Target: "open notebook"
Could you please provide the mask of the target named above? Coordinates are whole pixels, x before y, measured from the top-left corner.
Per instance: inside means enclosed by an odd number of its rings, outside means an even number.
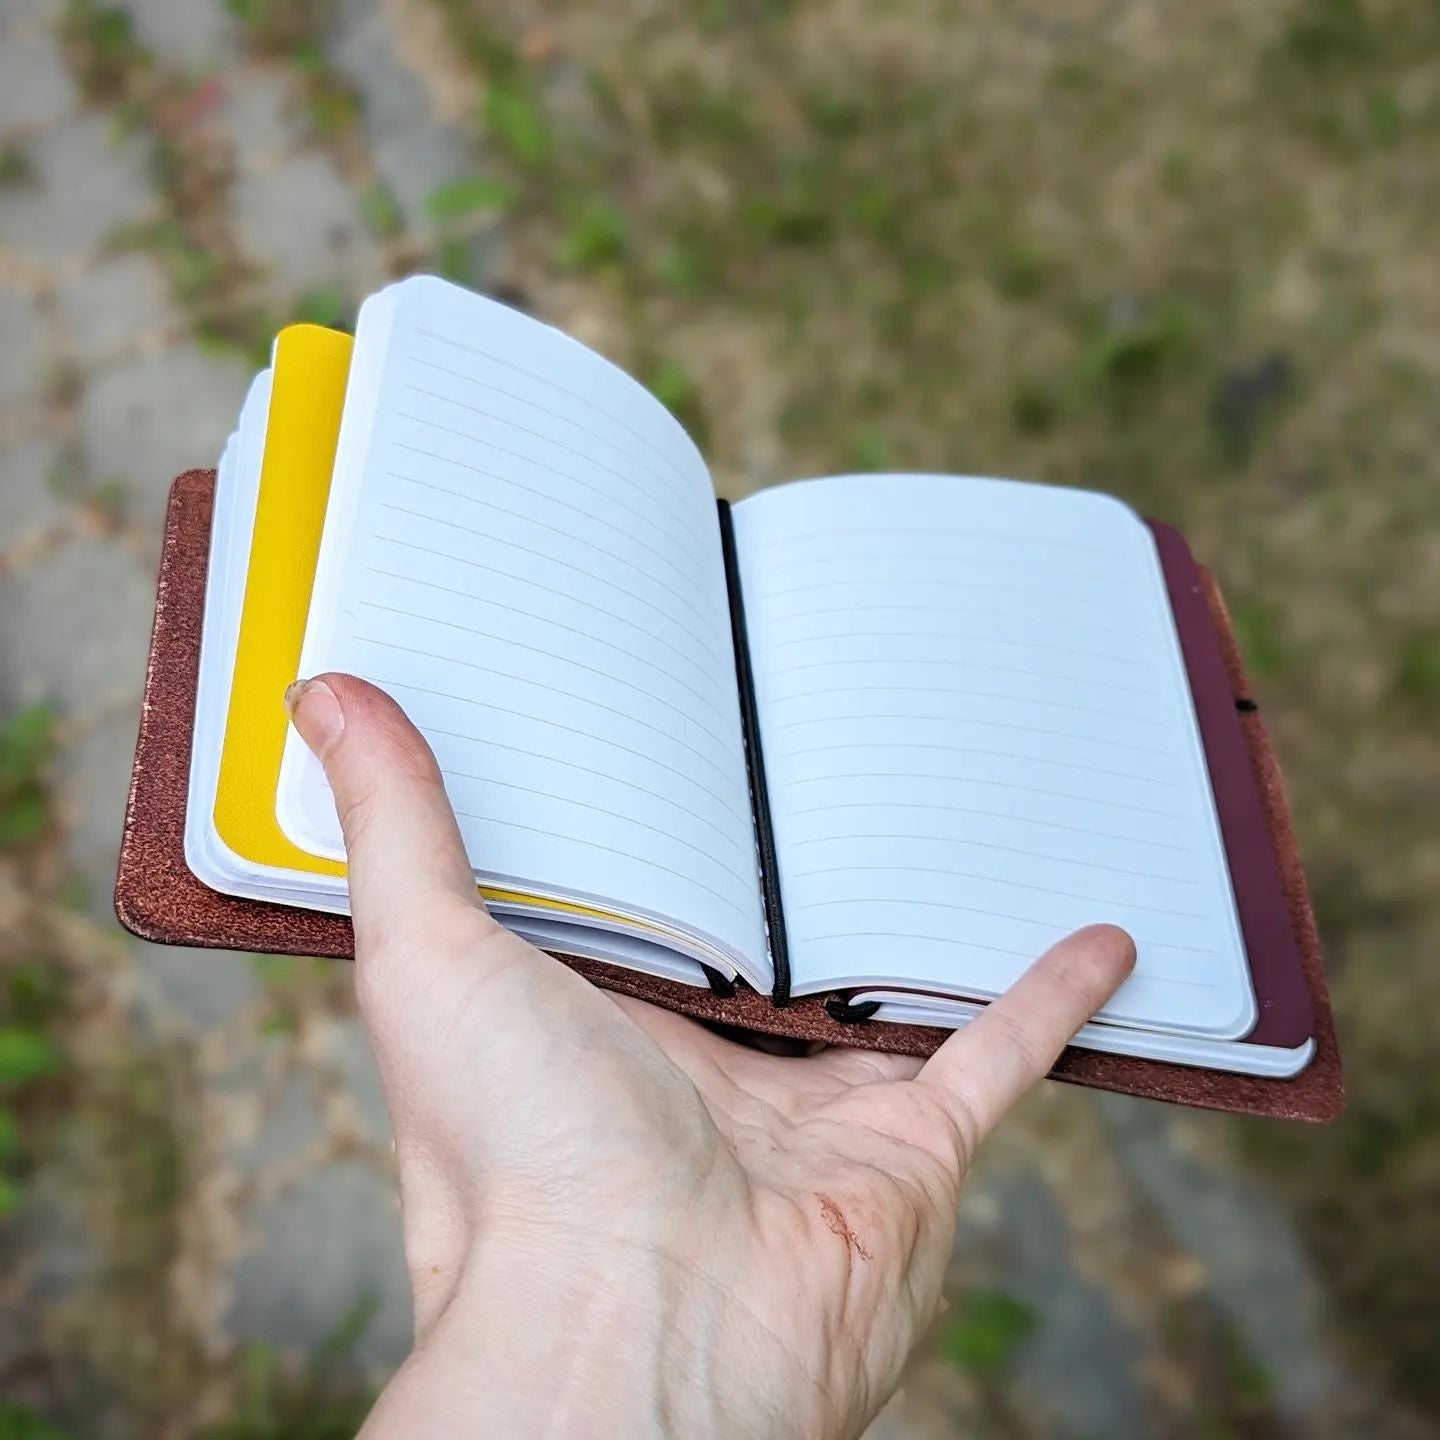
[[[222,456],[215,489],[184,823],[185,865],[212,891],[279,906],[345,911],[344,849],[322,770],[288,729],[278,696],[296,675],[346,669],[398,698],[435,748],[479,883],[498,916],[542,946],[705,992],[753,991],[779,1006],[814,995],[857,1034],[896,1025],[961,1026],[1051,942],[1085,922],[1114,921],[1137,938],[1137,971],[1076,1044],[1098,1051],[1278,1078],[1301,1071],[1314,1053],[1314,1015],[1276,849],[1195,565],[1179,538],[1104,495],[997,479],[870,474],[794,482],[718,507],[703,459],[668,410],[616,367],[551,327],[434,278],[413,278],[371,296],[351,337],[308,325],[283,331]]]

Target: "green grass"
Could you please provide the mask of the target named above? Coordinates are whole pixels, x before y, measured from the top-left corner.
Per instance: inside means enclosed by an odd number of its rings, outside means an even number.
[[[26,149],[17,142],[7,142],[0,146],[0,188],[18,187],[34,183],[35,177],[34,168]]]
[[[617,207],[603,200],[593,199],[579,206],[563,233],[556,251],[558,263],[568,269],[592,269],[623,258],[629,245],[626,215]]]
[[[72,1440],[71,1434],[56,1427],[26,1408],[0,1399],[0,1440]]]
[[[373,1297],[366,1296],[353,1307],[302,1366],[285,1365],[269,1346],[250,1346],[243,1355],[244,1386],[238,1411],[232,1418],[201,1432],[200,1440],[352,1440],[375,1401],[372,1388],[350,1375],[347,1364],[377,1308]]]
[[[45,770],[54,751],[54,714],[48,706],[36,704],[19,710],[0,721],[0,851],[32,844],[42,835],[49,821],[49,801]]]
[[[1433,716],[1440,705],[1440,626],[1426,625],[1409,631],[1400,637],[1397,649],[1393,687],[1396,696]]]
[[[973,1289],[964,1296],[958,1314],[946,1323],[941,1333],[941,1348],[946,1357],[959,1369],[978,1378],[995,1379],[1006,1371],[1018,1349],[1035,1330],[1039,1319],[1031,1306],[999,1290]]]
[[[129,12],[122,5],[105,3],[101,0],[66,0],[61,17],[60,34],[68,49],[72,66],[87,98],[102,103],[115,103],[125,97],[138,71],[148,67],[151,58],[137,40]]]
[[[0,963],[0,1224],[21,1209],[26,1193],[26,1184],[40,1154],[54,1086],[70,1068],[64,1045],[65,975],[55,964],[40,959]]]
[[[18,1089],[29,1083],[55,1075],[61,1067],[61,1057],[54,1043],[44,1035],[30,1028],[19,1026],[0,1027],[0,1093]]]
[[[403,232],[405,219],[391,190],[378,180],[367,185],[358,197],[363,218],[372,235],[382,240],[390,240]]]
[[[433,223],[443,226],[479,213],[505,212],[514,204],[515,187],[502,181],[477,176],[464,178],[449,182],[432,191],[426,201],[426,212]]]
[[[1257,599],[1249,599],[1232,604],[1231,619],[1248,673],[1255,677],[1266,678],[1280,674],[1288,664],[1289,654],[1275,615]]]
[[[353,328],[355,307],[343,292],[327,288],[308,292],[297,299],[291,311],[291,323],[305,323],[331,328],[348,329]]]

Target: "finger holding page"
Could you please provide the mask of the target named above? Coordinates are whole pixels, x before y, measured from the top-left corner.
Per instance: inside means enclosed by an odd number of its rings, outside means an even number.
[[[1091,925],[1055,944],[1005,993],[970,1024],[947,1040],[920,1072],[919,1082],[941,1089],[962,1112],[967,1142],[978,1143],[1029,1088],[1046,1075],[1070,1039],[1111,997],[1134,968],[1136,957],[1135,943],[1125,931],[1113,925]]]
[[[484,911],[439,770],[427,742],[390,697],[373,685],[346,674],[328,674],[293,685],[285,696],[296,730],[324,767],[345,837],[352,913],[360,947],[396,926],[420,928],[461,901],[488,927],[499,928]]]

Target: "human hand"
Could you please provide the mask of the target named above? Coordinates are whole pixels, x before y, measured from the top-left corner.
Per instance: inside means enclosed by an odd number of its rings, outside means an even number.
[[[959,1189],[977,1145],[1125,978],[1135,959],[1131,939],[1113,926],[1091,926],[1055,946],[978,1019],[949,1039],[928,1062],[844,1048],[796,1059],[754,1051],[660,1008],[603,991],[503,928],[483,908],[434,756],[396,703],[353,676],[327,675],[289,692],[294,725],[325,766],[345,833],[356,940],[356,985],[393,1123],[417,1343],[367,1421],[365,1436],[729,1436],[825,1439],[858,1435],[892,1392],[906,1357],[934,1314],[952,1242]]]

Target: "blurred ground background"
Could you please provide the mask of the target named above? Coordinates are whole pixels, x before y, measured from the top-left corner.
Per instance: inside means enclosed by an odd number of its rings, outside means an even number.
[[[596,345],[644,379],[691,425],[729,496],[785,477],[857,467],[969,470],[1104,487],[1183,527],[1223,578],[1288,777],[1328,955],[1352,1098],[1346,1118],[1324,1131],[1249,1123],[1044,1086],[984,1157],[960,1218],[951,1307],[876,1437],[1432,1436],[1440,1409],[1440,723],[1440,8],[1389,0],[1075,0],[1058,5],[897,0],[508,0],[124,0],[0,1],[0,1437],[345,1437],[407,1343],[409,1323],[383,1110],[341,966],[156,949],[128,942],[108,913],[167,483],[179,469],[212,464],[276,324],[297,317],[338,324],[388,275],[428,267],[511,298]]]

